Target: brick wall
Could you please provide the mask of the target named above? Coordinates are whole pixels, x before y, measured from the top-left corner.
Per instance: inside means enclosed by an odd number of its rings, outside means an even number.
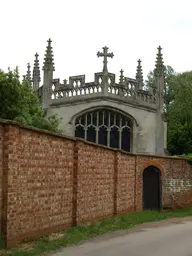
[[[46,233],[58,227],[62,228],[67,227],[72,225],[73,195],[73,167],[74,140],[62,139],[46,134],[42,134],[38,132],[20,128],[14,126],[9,128],[9,137],[7,141],[9,148],[9,157],[7,211],[7,222],[6,233],[9,245],[28,237],[38,236],[42,233]]]
[[[2,185],[3,179],[2,181],[3,175],[3,145],[4,131],[3,126],[4,125],[0,124],[0,209],[2,209]],[[2,211],[0,211],[0,229],[2,229],[1,225],[2,221]]]
[[[88,145],[82,142],[77,142],[78,152],[78,163],[77,186],[77,224],[86,223],[92,220],[97,220],[114,214],[114,172],[115,152],[102,148],[96,147],[92,145]]]
[[[116,197],[117,203],[117,213],[121,213],[125,212],[134,211],[135,205],[135,189],[136,191],[135,182],[135,178],[136,180],[135,173],[135,157],[134,155],[130,155],[124,154],[118,152],[117,155],[117,166],[116,164],[117,172],[117,199]]]
[[[192,196],[191,199],[188,195],[188,200],[186,200],[186,204],[182,199],[181,194],[190,195],[192,190],[192,167],[186,159],[166,157],[142,156],[138,156],[137,167],[137,194],[138,192],[137,199],[138,200],[137,205],[138,209],[141,209],[142,205],[141,203],[142,199],[142,173],[145,168],[151,165],[158,167],[161,171],[162,177],[162,188],[163,206],[171,206],[176,204],[179,208],[180,205],[186,205],[192,203]]]
[[[0,204],[2,203],[0,214],[1,230],[5,235],[7,246],[11,246],[27,238],[37,237],[55,231],[75,225],[90,223],[103,218],[124,212],[137,211],[142,210],[142,174],[144,169],[149,166],[153,165],[160,169],[162,176],[162,194],[163,206],[169,206],[182,207],[188,204],[192,204],[192,167],[185,159],[181,159],[166,157],[135,155],[121,152],[82,141],[53,134],[34,129],[18,126],[8,122],[0,122],[0,177],[2,186],[0,188]]]

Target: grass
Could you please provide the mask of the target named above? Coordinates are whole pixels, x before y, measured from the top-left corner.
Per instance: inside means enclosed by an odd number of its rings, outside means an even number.
[[[192,158],[192,153],[188,153],[190,154],[185,155],[187,154],[178,155],[178,157],[183,157]],[[176,154],[176,156],[177,156],[177,155]]]
[[[74,227],[65,232],[61,232],[53,234],[49,236],[40,238],[39,240],[31,242],[24,244],[12,249],[0,250],[0,255],[17,256],[28,256],[45,255],[49,252],[53,252],[60,248],[79,243],[81,241],[89,239],[103,234],[112,231],[129,229],[135,226],[135,225],[150,222],[164,220],[170,218],[192,216],[192,208],[186,208],[184,209],[176,210],[172,212],[164,213],[165,212],[150,211],[138,212],[120,215],[105,219],[93,225],[85,226]]]
[[[176,157],[178,157],[187,158],[187,162],[191,165],[192,165],[192,153],[188,153],[190,154],[185,155],[187,154],[180,155],[176,155]]]

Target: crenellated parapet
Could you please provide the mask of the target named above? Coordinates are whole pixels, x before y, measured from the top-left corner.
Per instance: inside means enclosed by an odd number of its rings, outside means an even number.
[[[102,72],[98,72],[100,73],[95,73],[95,77],[94,82],[88,83],[85,82],[85,75],[69,77],[69,83],[65,82],[66,83],[60,83],[60,79],[55,79],[51,82],[53,83],[51,90],[50,99],[50,105],[57,105],[70,103],[72,101],[75,103],[84,100],[92,100],[100,98],[107,98],[113,100],[141,105],[154,108],[156,100],[154,95],[153,95],[147,91],[140,89],[138,91],[137,87],[138,83],[136,79],[132,79],[124,76],[123,82],[117,83],[115,81],[115,74],[109,73],[108,72],[107,76]],[[107,87],[107,93],[104,93],[104,91]],[[105,79],[105,85],[103,82]]]
[[[115,101],[141,106],[153,109],[157,109],[159,99],[158,82],[148,90],[144,89],[143,73],[142,68],[141,61],[139,58],[136,70],[136,78],[130,78],[124,75],[124,72],[121,68],[119,81],[117,81],[115,74],[108,72],[107,62],[108,64],[108,58],[113,58],[114,54],[109,52],[107,46],[103,47],[103,51],[97,53],[97,57],[103,57],[103,70],[94,74],[94,81],[87,83],[85,75],[70,76],[68,80],[59,81],[61,79],[54,79],[53,74],[55,70],[52,45],[51,44],[51,39],[49,39],[45,54],[43,66],[43,85],[40,87],[40,74],[39,63],[37,53],[35,56],[33,75],[33,86],[42,104],[42,108],[47,108],[52,105],[62,105],[74,102],[95,100],[96,99],[109,99]],[[156,81],[158,81],[159,77],[163,75],[163,68],[164,68],[161,50],[160,46],[158,50],[155,69]]]

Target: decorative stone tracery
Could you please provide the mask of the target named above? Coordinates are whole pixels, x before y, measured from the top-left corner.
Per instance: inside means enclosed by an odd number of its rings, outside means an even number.
[[[142,67],[140,58],[138,61],[135,78],[130,78],[125,75],[121,68],[119,81],[117,81],[115,74],[108,72],[108,59],[115,57],[111,51],[108,51],[108,47],[103,47],[103,51],[97,53],[97,56],[103,58],[103,70],[94,74],[94,80],[91,82],[86,82],[85,75],[70,76],[69,78],[62,81],[53,78],[53,73],[55,70],[52,45],[51,39],[49,39],[45,54],[43,66],[43,85],[40,87],[40,72],[39,67],[38,54],[35,55],[35,58],[32,83],[29,73],[24,79],[34,88],[42,106],[46,113],[59,113],[63,117],[62,126],[63,132],[70,136],[74,136],[74,132],[78,136],[97,143],[128,151],[133,150],[140,153],[145,152],[151,153],[164,154],[164,148],[166,148],[164,137],[166,130],[166,125],[162,119],[163,105],[164,75],[164,68],[163,59],[160,46],[158,49],[154,73],[155,77],[154,82],[147,87],[144,83]],[[142,134],[137,135],[137,129],[129,125],[126,128],[120,125],[112,124],[111,126],[108,119],[108,124],[93,124],[92,122],[82,124],[80,118],[76,125],[76,131],[73,130],[72,124],[69,124],[68,121],[76,112],[79,106],[81,110],[91,107],[96,103],[98,107],[101,101],[108,107],[112,107],[122,109],[128,117],[131,112],[141,125],[140,130],[144,132],[145,140]],[[119,116],[119,114],[103,109],[104,120],[111,116]],[[90,114],[92,117],[94,114],[87,113],[84,120],[88,120]],[[126,144],[129,139],[129,144],[125,145],[122,138],[125,135]],[[99,117],[102,114],[98,112]],[[120,121],[124,119],[119,117]],[[113,136],[113,142],[110,141]],[[132,111],[135,107],[136,111]],[[138,111],[142,108],[142,112]],[[132,135],[134,132],[134,138]]]
[[[125,151],[130,152],[131,144],[132,124],[131,120],[124,115],[115,111],[106,109],[101,109],[89,112],[88,112],[76,118],[75,125],[75,137],[79,137],[98,144],[120,149]]]

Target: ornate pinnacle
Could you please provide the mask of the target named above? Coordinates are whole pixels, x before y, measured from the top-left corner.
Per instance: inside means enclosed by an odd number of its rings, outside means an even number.
[[[138,89],[142,89],[143,85],[143,75],[141,63],[141,61],[139,58],[138,63],[136,75],[136,79],[138,83]]]
[[[39,56],[37,52],[35,55],[34,67],[33,70],[33,82],[36,81],[40,82],[41,81],[40,74],[39,62],[38,58]]]
[[[39,56],[37,52],[35,55],[35,58],[33,72],[33,77],[32,82],[33,80],[33,86],[34,90],[37,90],[39,88],[39,84],[41,80],[40,76],[40,72],[39,63],[38,56]]]
[[[120,72],[120,76],[119,83],[122,84],[124,83],[124,75],[123,74],[124,72],[121,68]]]
[[[156,58],[155,71],[155,75],[162,75],[164,72],[164,64],[162,55],[161,51],[162,49],[160,45],[157,49],[158,49],[157,57]]]
[[[24,83],[26,80],[26,76],[24,74],[23,77],[22,83]]]
[[[50,38],[47,42],[48,42],[48,47],[47,45],[46,50],[44,60],[43,70],[50,70],[54,71],[55,69],[54,65],[53,52],[52,48],[51,43],[52,42]]]
[[[27,64],[27,68],[26,81],[27,81],[30,86],[32,81],[31,76],[31,68],[30,63]]]
[[[103,64],[103,72],[108,72],[107,65],[107,57],[113,58],[114,56],[114,54],[112,53],[108,53],[108,50],[109,48],[105,46],[104,48],[103,46],[103,52],[98,52],[97,55],[99,57],[104,57]]]

